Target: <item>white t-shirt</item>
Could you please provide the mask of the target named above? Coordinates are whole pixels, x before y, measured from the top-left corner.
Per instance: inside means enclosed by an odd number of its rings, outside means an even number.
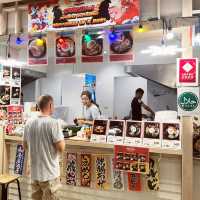
[[[24,135],[24,141],[28,142],[29,151],[30,149],[31,169],[31,176],[32,180],[34,180],[42,182],[52,180],[57,178],[60,176],[59,157],[59,156],[54,146],[54,143],[56,143],[64,139],[63,133],[59,127],[58,121],[50,117],[46,116],[38,116],[38,117],[27,122],[25,126]]]
[[[100,117],[100,113],[99,109],[95,104],[91,104],[91,106],[89,107],[84,106],[83,109],[83,118],[87,120],[92,120],[99,119]]]

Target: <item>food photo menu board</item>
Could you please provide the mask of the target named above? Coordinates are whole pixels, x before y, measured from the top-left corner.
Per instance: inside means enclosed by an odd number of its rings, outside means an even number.
[[[138,121],[128,121],[130,120],[126,121],[126,130],[124,139],[124,143],[125,145],[140,146],[142,145],[142,139],[143,135],[142,134],[143,130],[143,126],[142,122]]]
[[[108,125],[107,138],[107,143],[112,144],[123,144],[123,139],[125,127],[125,121],[121,120],[110,120]]]
[[[108,122],[108,120],[94,120],[93,128],[91,137],[91,141],[93,142],[102,143],[106,143],[106,137]]]

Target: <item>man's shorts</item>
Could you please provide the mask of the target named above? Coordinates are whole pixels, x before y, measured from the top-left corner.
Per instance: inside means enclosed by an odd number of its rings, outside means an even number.
[[[57,179],[49,181],[42,182],[36,181],[35,180],[32,184],[32,199],[35,200],[59,200],[58,191],[61,186],[59,178],[57,178]]]

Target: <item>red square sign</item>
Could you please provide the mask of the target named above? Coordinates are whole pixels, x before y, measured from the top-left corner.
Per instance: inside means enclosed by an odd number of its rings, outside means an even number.
[[[186,86],[198,86],[198,60],[197,58],[183,59],[182,58],[177,60],[177,85]]]

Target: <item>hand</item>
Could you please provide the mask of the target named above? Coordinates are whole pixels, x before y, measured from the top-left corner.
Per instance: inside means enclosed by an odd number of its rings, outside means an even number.
[[[79,120],[77,121],[79,125],[81,125],[85,124],[85,120]]]

